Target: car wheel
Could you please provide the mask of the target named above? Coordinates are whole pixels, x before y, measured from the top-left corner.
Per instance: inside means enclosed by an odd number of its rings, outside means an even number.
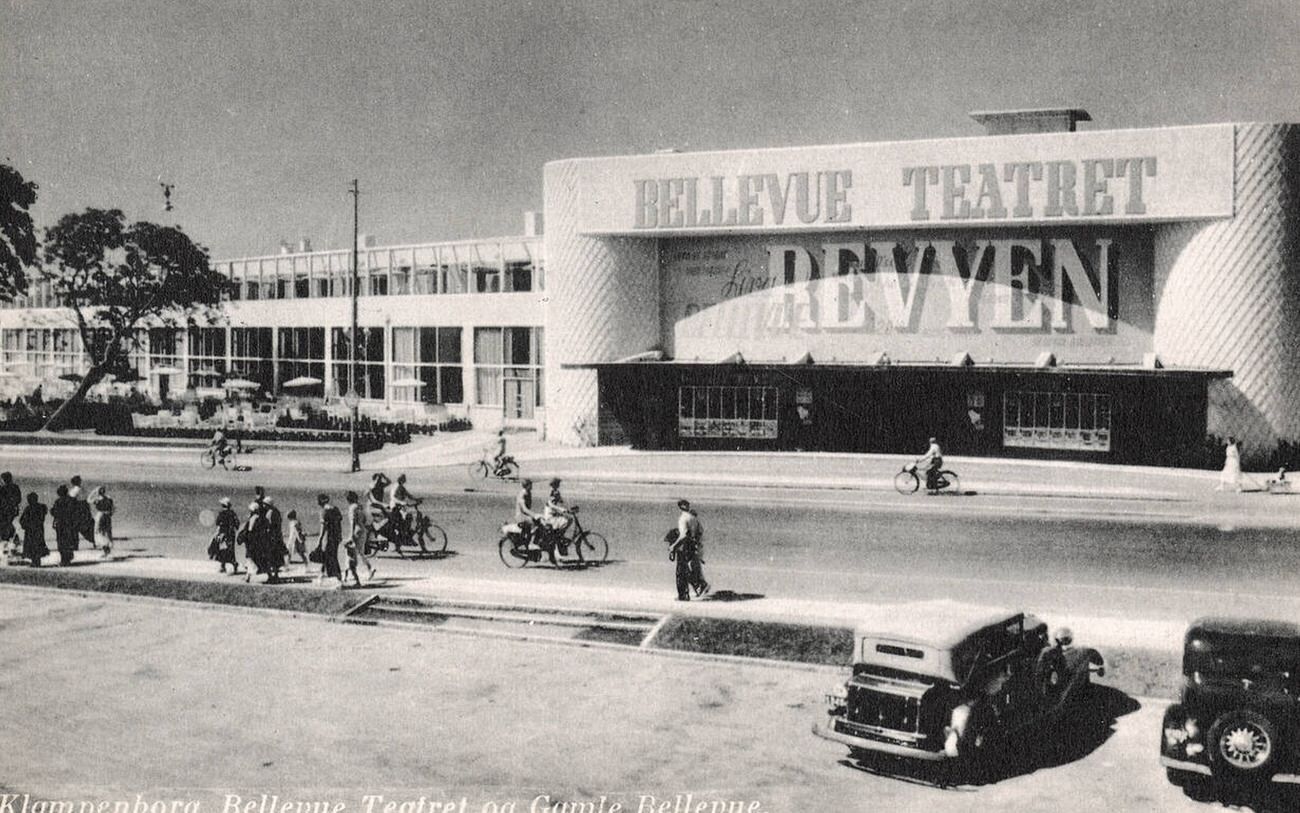
[[[1252,711],[1241,710],[1224,713],[1214,722],[1209,733],[1210,756],[1218,774],[1241,777],[1262,775],[1271,766],[1279,742],[1276,728],[1265,716]]]

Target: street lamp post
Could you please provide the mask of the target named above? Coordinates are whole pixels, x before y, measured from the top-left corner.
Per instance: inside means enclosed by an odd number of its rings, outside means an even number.
[[[350,293],[351,297],[350,357],[349,364],[349,388],[344,400],[350,411],[350,425],[349,434],[351,461],[351,472],[358,472],[360,468],[357,440],[357,427],[360,397],[357,392],[358,326],[358,296],[359,276],[358,259],[359,255],[358,240],[359,191],[358,182],[355,178],[350,191],[354,199],[354,234],[352,258]]]

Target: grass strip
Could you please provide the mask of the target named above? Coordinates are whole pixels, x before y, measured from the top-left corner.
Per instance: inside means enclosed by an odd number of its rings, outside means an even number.
[[[303,589],[269,589],[265,586],[236,582],[201,581],[78,572],[74,569],[0,567],[0,583],[160,598],[221,605],[280,610],[322,615],[332,615],[345,612],[360,604],[367,597],[364,593]]]
[[[849,628],[829,627],[694,616],[673,616],[661,627],[650,645],[658,648],[807,663],[850,666],[853,646],[853,634]]]

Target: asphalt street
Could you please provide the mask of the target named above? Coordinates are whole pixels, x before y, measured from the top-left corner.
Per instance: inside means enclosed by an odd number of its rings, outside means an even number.
[[[610,539],[610,564],[583,571],[537,568],[507,572],[497,557],[499,526],[510,519],[514,485],[470,480],[458,468],[412,476],[413,490],[430,496],[431,516],[448,531],[452,555],[435,561],[400,562],[390,556],[380,562],[384,574],[414,576],[435,574],[526,580],[537,583],[643,587],[661,584],[670,591],[671,573],[661,536],[675,522],[677,496],[694,499],[706,528],[706,567],[715,586],[742,594],[861,601],[889,601],[946,597],[983,603],[1006,603],[1066,618],[1073,612],[1124,618],[1183,619],[1214,612],[1300,617],[1300,551],[1296,531],[1274,528],[1233,528],[1161,518],[1100,513],[1091,501],[1012,500],[979,496],[938,496],[694,486],[685,495],[680,487],[570,481],[565,490],[570,504],[580,504],[584,525]],[[66,460],[43,450],[6,450],[0,463],[16,472],[21,486],[52,497],[55,484],[78,471],[90,486],[107,482],[118,504],[116,532],[127,539],[118,550],[138,555],[202,559],[210,531],[199,524],[199,514],[229,495],[238,507],[251,498],[254,484],[264,484],[282,509],[305,511],[309,530],[316,528],[314,494],[325,489],[340,501],[344,488],[364,489],[368,478],[341,474],[322,464],[306,472],[267,467],[246,472],[203,471],[184,453],[125,468],[108,458]],[[547,488],[540,482],[535,492],[540,506]]]
[[[823,672],[667,658],[638,651],[591,650],[74,596],[12,589],[0,590],[0,644],[6,653],[0,709],[0,790],[58,800],[196,801],[202,813],[225,812],[231,795],[257,802],[261,793],[277,793],[281,803],[328,801],[348,813],[366,813],[366,795],[431,810],[526,810],[565,813],[621,803],[624,813],[654,811],[643,800],[740,801],[747,813],[797,811],[1201,811],[1219,808],[1194,801],[1167,783],[1155,755],[1162,704],[1104,688],[1067,723],[1029,739],[997,762],[1004,768],[984,782],[941,787],[936,774],[897,763],[855,764],[841,747],[809,733],[831,679]]]

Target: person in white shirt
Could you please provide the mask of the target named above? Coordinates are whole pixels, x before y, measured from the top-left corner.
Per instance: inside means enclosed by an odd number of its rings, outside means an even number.
[[[712,589],[702,574],[703,528],[698,516],[686,499],[680,499],[677,504],[680,511],[676,532],[676,537],[669,556],[676,561],[676,581],[678,600],[685,601],[690,600],[690,588],[694,589],[697,598],[705,595]]]
[[[943,464],[942,452],[936,438],[932,437],[929,440],[929,447],[923,456],[916,461],[918,468],[925,466],[926,489],[933,491],[937,489],[938,474]]]

